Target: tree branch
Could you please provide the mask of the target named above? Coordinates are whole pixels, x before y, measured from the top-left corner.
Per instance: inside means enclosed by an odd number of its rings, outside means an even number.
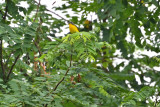
[[[37,4],[37,8],[35,17],[33,22],[35,22],[35,21],[37,17],[38,11],[39,13],[39,8],[41,4],[41,2],[40,4],[41,0],[38,1],[40,2],[35,1]],[[37,42],[34,40],[33,41],[35,45],[38,50],[40,57],[42,54],[41,50],[40,52],[40,47],[39,47]]]
[[[64,80],[70,69],[72,65],[72,55],[71,53],[70,64],[70,65],[67,70],[64,76],[57,84],[54,89],[55,92],[58,87]]]
[[[35,21],[36,20],[39,9],[41,0],[39,0],[37,7],[36,14],[35,13],[34,23]]]
[[[11,74],[14,67],[16,63],[20,56],[19,54],[15,59],[15,60],[11,67],[7,76],[6,81],[9,79],[10,75]]]
[[[64,76],[57,84],[53,90],[53,91],[57,91],[56,90],[61,83],[63,82],[69,71],[72,65],[72,53],[71,53],[70,62],[70,64],[67,70],[66,71],[65,75]],[[44,107],[47,107],[48,104],[45,104]],[[71,52],[72,52],[72,45],[71,47]],[[52,93],[52,91],[48,94],[48,95]]]
[[[38,50],[40,57],[42,54],[42,53],[39,46],[38,45],[38,44],[35,40],[33,41],[35,45]]]
[[[65,77],[68,73],[70,69],[70,67],[69,67],[66,72],[64,77],[58,82],[54,89],[54,91],[57,89],[60,84],[64,81]]]

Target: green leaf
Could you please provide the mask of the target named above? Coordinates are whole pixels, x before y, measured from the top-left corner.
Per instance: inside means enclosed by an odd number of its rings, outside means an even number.
[[[35,81],[46,81],[46,77],[37,77],[33,79],[37,80]]]

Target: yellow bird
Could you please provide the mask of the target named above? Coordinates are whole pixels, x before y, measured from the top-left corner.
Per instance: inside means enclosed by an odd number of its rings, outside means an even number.
[[[90,20],[89,22],[89,20],[85,20],[84,22],[85,28],[89,29]]]
[[[86,20],[84,21],[84,25],[85,31],[87,31],[92,30],[92,22],[88,20]]]
[[[72,34],[73,33],[79,32],[79,31],[76,25],[73,24],[73,22],[68,21],[70,33]]]

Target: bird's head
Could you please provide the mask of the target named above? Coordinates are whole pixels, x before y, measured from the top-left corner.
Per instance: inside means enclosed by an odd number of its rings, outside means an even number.
[[[66,21],[69,23],[67,24],[71,24],[74,25],[74,23],[70,21]]]

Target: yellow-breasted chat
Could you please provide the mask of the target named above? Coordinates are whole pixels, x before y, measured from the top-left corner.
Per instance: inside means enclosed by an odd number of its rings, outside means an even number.
[[[73,33],[79,32],[78,28],[73,22],[69,21],[68,21],[70,33],[72,34]]]

